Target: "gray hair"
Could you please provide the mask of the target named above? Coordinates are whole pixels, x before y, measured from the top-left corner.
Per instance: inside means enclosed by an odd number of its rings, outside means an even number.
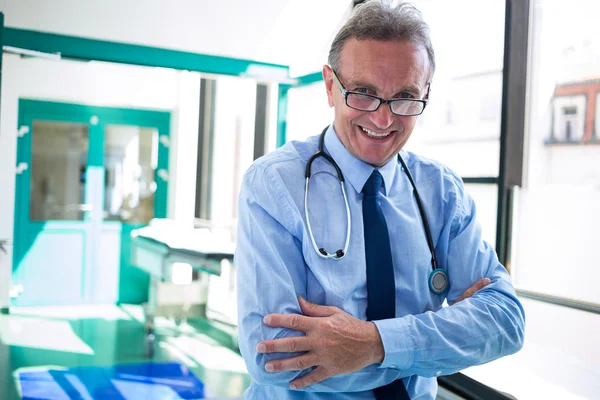
[[[426,50],[428,55],[430,68],[429,79],[433,77],[435,69],[435,57],[429,33],[429,26],[424,22],[421,12],[411,4],[402,2],[394,6],[388,1],[368,1],[355,7],[350,17],[334,38],[329,52],[328,63],[335,71],[339,70],[339,62],[342,49],[346,41],[351,38],[362,40],[368,39],[385,41],[392,40],[399,40],[408,41],[418,45],[422,45]]]

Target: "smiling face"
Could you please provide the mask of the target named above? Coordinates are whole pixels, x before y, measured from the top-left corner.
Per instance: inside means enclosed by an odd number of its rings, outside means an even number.
[[[426,51],[423,47],[407,41],[393,41],[359,40],[351,37],[344,45],[340,55],[339,66],[336,73],[346,90],[374,95],[386,99],[408,98],[421,99],[426,97],[429,74],[429,64]],[[330,107],[335,107],[334,128],[340,140],[351,154],[361,160],[374,166],[382,166],[400,151],[410,136],[417,120],[417,116],[400,116],[392,114],[388,104],[382,104],[376,112],[359,111],[348,107],[340,90],[334,81],[331,69],[325,65],[323,72]]]

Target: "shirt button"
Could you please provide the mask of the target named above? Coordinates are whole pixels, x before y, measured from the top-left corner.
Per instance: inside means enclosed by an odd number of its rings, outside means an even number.
[[[396,369],[397,368],[395,364],[393,364],[389,366],[391,367],[389,368],[393,368]]]
[[[438,376],[440,376],[442,373],[443,372],[439,370],[437,371],[436,371],[435,375]]]

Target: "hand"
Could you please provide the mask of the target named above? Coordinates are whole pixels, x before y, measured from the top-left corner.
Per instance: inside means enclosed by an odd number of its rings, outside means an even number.
[[[312,367],[316,367],[309,373],[292,381],[289,386],[293,389],[300,389],[322,381],[335,375],[352,373],[369,365],[383,361],[384,351],[379,333],[374,323],[361,320],[356,318],[336,307],[313,304],[300,297],[298,297],[301,310],[304,315],[292,314],[270,314],[264,317],[264,324],[273,327],[280,327],[305,332],[307,336],[293,337],[263,341],[258,344],[257,351],[261,353],[288,352],[306,352],[300,356],[270,361],[265,364],[265,369],[269,372],[303,370]]]
[[[466,290],[463,293],[452,305],[456,304],[461,301],[471,297],[474,293],[483,288],[491,283],[490,279],[486,277],[481,279],[474,284]]]

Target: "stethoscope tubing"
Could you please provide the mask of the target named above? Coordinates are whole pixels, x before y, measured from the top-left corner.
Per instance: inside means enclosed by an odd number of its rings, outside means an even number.
[[[349,205],[344,185],[344,178],[340,168],[332,157],[323,151],[324,139],[328,127],[326,127],[320,135],[319,142],[318,151],[310,157],[307,163],[305,177],[306,175],[305,188],[305,215],[310,238],[315,252],[321,257],[326,259],[341,260],[347,253],[350,239],[351,227],[351,218]],[[345,203],[347,218],[347,224],[346,241],[343,250],[339,250],[334,253],[329,253],[323,248],[319,248],[315,241],[310,222],[308,207],[308,191],[311,173],[312,162],[319,157],[324,157],[335,168],[340,184]],[[398,153],[398,160],[406,174],[413,189],[419,211],[424,228],[427,242],[431,255],[432,271],[429,277],[429,287],[435,293],[440,294],[446,291],[448,284],[448,276],[444,269],[438,267],[432,236],[426,213],[415,183],[411,174],[400,154]]]

